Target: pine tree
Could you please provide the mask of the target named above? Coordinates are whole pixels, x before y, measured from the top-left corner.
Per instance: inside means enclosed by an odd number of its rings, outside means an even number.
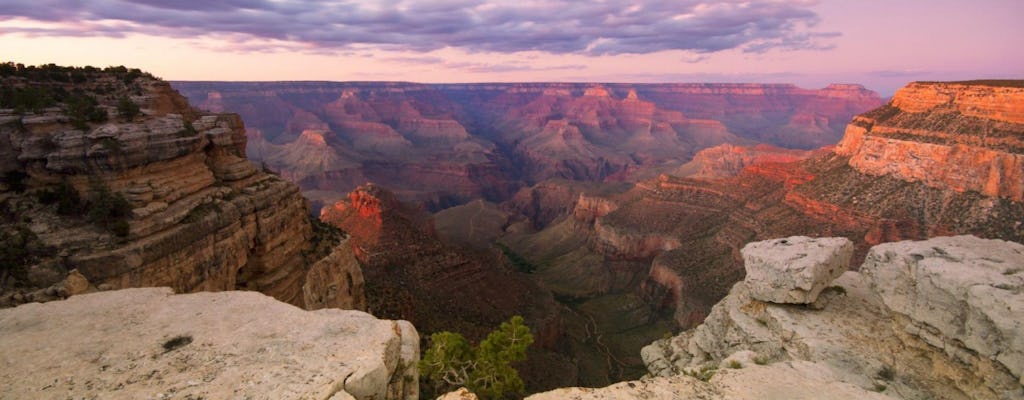
[[[524,383],[510,363],[526,360],[526,348],[533,343],[533,338],[522,317],[517,315],[502,323],[498,329],[492,332],[476,347],[471,347],[466,339],[460,334],[447,331],[431,334],[431,346],[425,353],[419,365],[421,376],[438,394],[465,386],[482,398],[489,399],[501,398],[507,394],[521,393],[524,389]]]

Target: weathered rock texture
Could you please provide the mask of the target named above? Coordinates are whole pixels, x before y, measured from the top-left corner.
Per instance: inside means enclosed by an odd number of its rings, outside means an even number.
[[[300,184],[307,196],[328,205],[368,180],[392,189],[402,200],[422,202],[432,209],[448,207],[481,197],[494,202],[508,199],[518,188],[552,178],[595,181],[628,179],[649,174],[647,170],[670,170],[688,161],[698,150],[724,143],[768,143],[785,147],[812,148],[836,143],[851,116],[882,104],[876,94],[856,85],[831,85],[821,90],[808,90],[789,85],[732,84],[584,84],[558,83],[458,84],[283,82],[275,83],[178,82],[174,85],[203,109],[239,111],[247,122],[250,139],[249,154]]]
[[[418,397],[416,364],[419,358],[419,337],[413,326],[405,321],[379,320],[364,312],[345,310],[304,311],[261,294],[250,292],[199,293],[176,295],[168,288],[143,288],[88,294],[43,304],[27,304],[0,312],[0,399],[127,398],[238,399],[414,399]]]
[[[707,381],[684,375],[650,378],[637,381],[622,382],[608,387],[598,388],[566,388],[528,396],[528,400],[555,400],[566,399],[581,400],[690,399],[697,400],[740,399],[759,400],[814,400],[823,398],[849,400],[883,400],[891,397],[836,380],[829,371],[814,363],[803,361],[787,361],[765,366],[749,363],[736,370],[723,366]]]
[[[259,291],[294,305],[357,307],[365,301],[357,288],[361,273],[356,265],[337,255],[328,257],[340,234],[312,229],[307,203],[295,185],[255,167],[245,156],[245,127],[237,114],[205,114],[193,109],[165,82],[143,75],[130,80],[109,73],[95,72],[79,83],[36,82],[7,77],[4,84],[40,87],[59,85],[66,91],[78,90],[96,99],[100,111],[107,113],[107,122],[77,125],[70,120],[66,105],[22,114],[0,109],[0,143],[9,143],[0,154],[4,175],[24,174],[24,192],[5,184],[0,195],[0,205],[11,212],[0,221],[5,232],[26,228],[39,243],[23,267],[36,272],[16,284],[44,289],[75,268],[95,287],[116,288],[165,285],[179,292],[245,289]],[[107,189],[112,197],[124,197],[124,230],[117,235],[86,220],[96,207],[95,203],[72,215],[59,215],[57,204],[42,204],[43,193],[70,186],[86,200]],[[116,105],[121,97],[141,107],[141,113],[132,120],[119,116]],[[306,286],[309,276],[319,281]]]
[[[805,361],[832,374],[834,380],[899,398],[918,399],[1024,399],[1021,365],[1021,325],[1024,320],[1024,245],[1007,241],[981,239],[971,236],[937,238],[919,242],[889,243],[872,248],[860,272],[846,272],[821,294],[818,307],[772,303],[753,299],[748,282],[736,283],[729,295],[715,306],[703,325],[672,338],[658,341],[643,349],[643,358],[654,376],[671,376],[705,367],[721,366],[729,361],[746,357],[772,366],[781,361]]]
[[[997,82],[936,83],[913,83],[899,90],[889,104],[882,108],[858,117],[850,125],[836,152],[850,157],[850,165],[865,174],[893,176],[905,180],[922,182],[929,186],[959,191],[976,191],[988,196],[1006,198],[1018,201],[1024,200],[1024,86],[1017,81]]]
[[[849,261],[853,254],[853,243],[847,238],[809,238],[802,235],[776,240],[749,243],[741,249],[746,273],[744,280],[753,299],[777,303],[809,304],[814,302],[822,290],[849,268]]]

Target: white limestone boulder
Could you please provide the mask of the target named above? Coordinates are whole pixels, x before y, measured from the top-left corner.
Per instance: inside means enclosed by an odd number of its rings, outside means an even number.
[[[853,252],[853,243],[847,238],[813,238],[802,236],[794,236],[787,238],[748,243],[741,251],[746,271],[745,283],[752,297],[758,300],[775,303],[809,304],[814,302],[823,289],[848,269]]]
[[[419,358],[418,335],[409,322],[380,320],[364,312],[334,309],[306,311],[255,292],[206,292],[176,295],[166,288],[141,288],[78,295],[63,301],[28,304],[0,311],[0,399],[112,398],[124,399],[415,399],[418,395],[416,364]]]
[[[908,332],[957,358],[962,358],[961,351],[965,348],[981,357],[995,360],[1007,368],[1024,386],[1024,245],[1007,241],[982,239],[972,236],[934,238],[917,242],[907,241],[883,244],[873,247],[867,255],[861,270],[887,307],[893,312],[909,318]]]

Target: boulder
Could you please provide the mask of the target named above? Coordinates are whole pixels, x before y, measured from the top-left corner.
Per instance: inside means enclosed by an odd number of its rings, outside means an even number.
[[[754,299],[775,303],[809,304],[814,302],[819,294],[835,279],[848,269],[853,250],[853,243],[847,238],[813,238],[802,236],[794,236],[788,238],[749,243],[742,250],[746,272],[745,284]]]
[[[380,320],[364,312],[333,309],[305,311],[256,292],[209,292],[175,295],[169,288],[143,288],[84,294],[62,301],[28,304],[0,312],[0,398],[53,398],[310,399],[413,399],[417,397],[418,334],[409,322]]]
[[[1024,245],[1000,240],[988,240],[970,236],[936,238],[919,242],[907,241],[878,245],[870,250],[861,270],[887,307],[894,313],[907,317],[910,321],[907,331],[956,358],[965,349],[996,361],[1007,369],[1024,385]]]

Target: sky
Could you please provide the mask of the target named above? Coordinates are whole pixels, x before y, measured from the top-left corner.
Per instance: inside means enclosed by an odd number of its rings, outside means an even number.
[[[142,69],[167,80],[298,80],[452,82],[733,82],[790,83],[813,89],[832,83],[861,83],[887,97],[905,83],[917,80],[1024,79],[1024,0],[767,0],[763,1],[531,0],[493,1],[446,0],[356,1],[287,0],[0,0],[0,60],[28,64],[91,65],[96,66],[123,65]]]

